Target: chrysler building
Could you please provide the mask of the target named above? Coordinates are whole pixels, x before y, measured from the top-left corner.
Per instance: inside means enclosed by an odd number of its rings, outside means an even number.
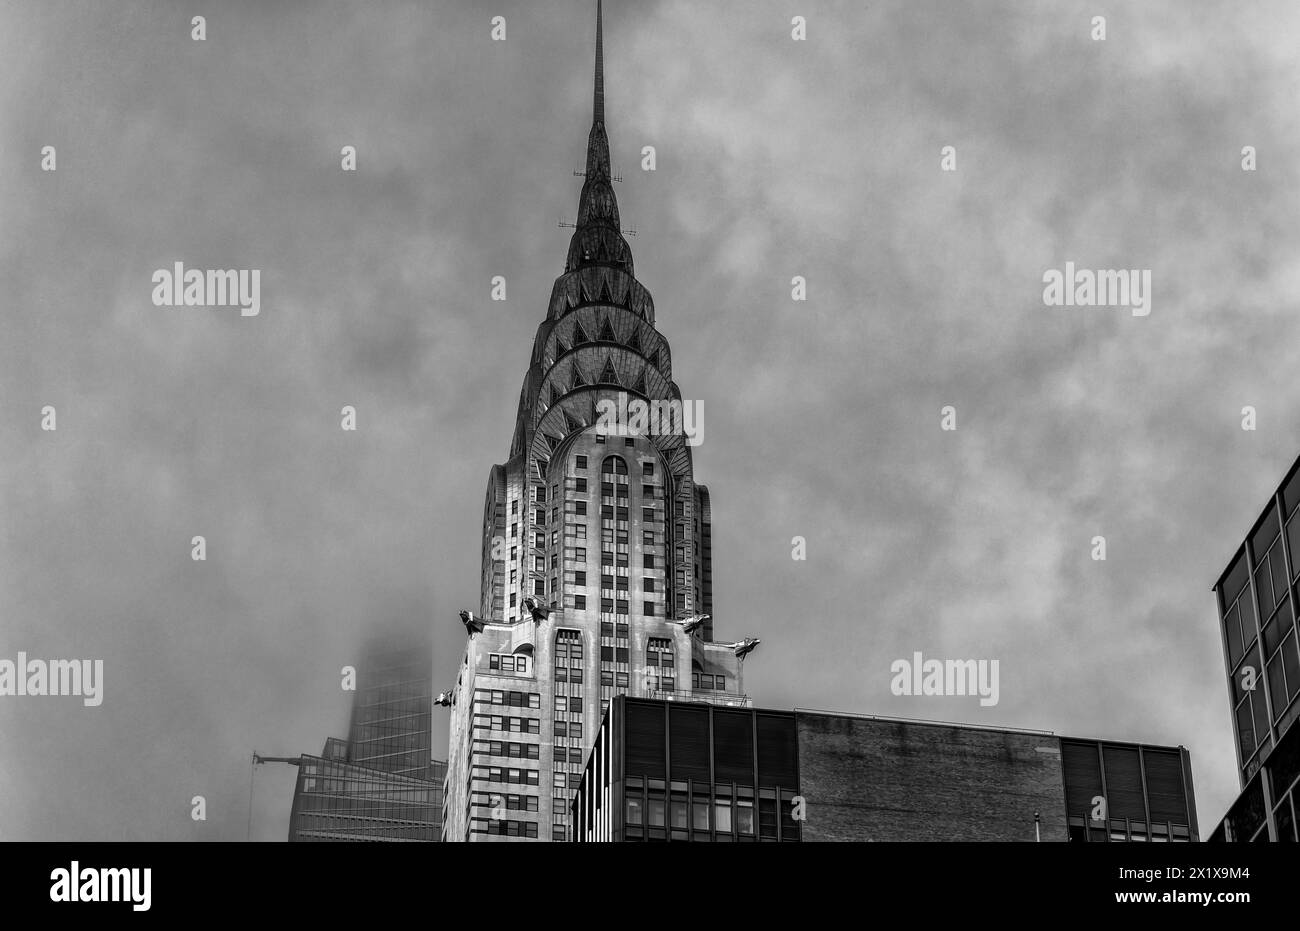
[[[746,705],[740,674],[744,656],[755,642],[713,643],[709,492],[694,479],[690,443],[680,428],[668,434],[596,429],[602,401],[681,402],[668,342],[656,327],[655,302],[634,274],[633,256],[620,224],[606,128],[601,8],[597,3],[592,121],[578,210],[564,265],[535,336],[521,391],[508,460],[489,470],[483,519],[481,596],[477,616],[465,611],[466,648],[452,692],[444,840],[567,839],[568,807],[597,729],[613,695]]]

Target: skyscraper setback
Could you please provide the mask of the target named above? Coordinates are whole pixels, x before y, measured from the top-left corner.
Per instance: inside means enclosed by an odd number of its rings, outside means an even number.
[[[469,840],[496,837],[565,839],[570,799],[580,780],[585,752],[612,698],[618,694],[745,705],[740,683],[741,645],[714,642],[711,617],[687,628],[673,619],[712,614],[709,493],[694,480],[690,443],[683,432],[627,435],[597,429],[599,403],[624,396],[651,402],[681,401],[666,340],[656,327],[654,301],[634,275],[632,253],[621,229],[605,125],[602,13],[597,3],[593,112],[578,212],[562,274],[556,279],[545,318],[538,328],[524,381],[508,461],[491,468],[484,507],[480,623],[473,624],[456,684],[450,736],[444,839]]]

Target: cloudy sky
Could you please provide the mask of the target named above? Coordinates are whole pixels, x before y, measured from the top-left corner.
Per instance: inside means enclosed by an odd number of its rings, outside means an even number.
[[[713,491],[716,628],[720,637],[762,636],[745,678],[756,704],[966,721],[1189,747],[1204,834],[1217,823],[1238,787],[1212,584],[1300,448],[1296,89],[1300,7],[1280,3],[610,2],[606,3],[607,116],[622,212],[685,398],[704,401],[706,432],[695,473]],[[590,115],[593,2],[198,3],[2,0],[0,37],[0,654],[104,659],[104,705],[67,698],[0,698],[0,839],[243,839],[249,831],[250,752],[293,756],[345,731],[349,703],[338,678],[369,624],[422,618],[436,629],[435,669],[451,685],[464,638],[455,611],[477,604],[480,514],[489,466],[505,458],[532,338],[563,262]],[[151,273],[179,261],[196,268],[261,268],[261,313],[153,306]],[[918,650],[931,657],[999,659],[1001,702],[891,696],[889,664]],[[1152,312],[1043,305],[1042,274],[1064,266],[1152,269]],[[284,839],[295,771],[263,766],[253,779],[252,838]],[[340,431],[342,405],[358,407],[359,431]],[[359,172],[340,171],[342,146],[357,146]],[[490,42],[490,15],[506,17],[507,41]],[[492,276],[507,277],[508,302],[489,300]],[[640,171],[641,146],[657,147],[657,172]],[[943,145],[956,146],[957,172],[939,171]],[[1257,147],[1259,171],[1241,171],[1242,146]],[[207,41],[190,40],[193,14],[207,16]],[[807,41],[791,41],[791,16],[807,17]],[[792,276],[807,277],[808,301],[791,301]],[[206,796],[208,821],[190,820],[192,796]],[[1239,428],[1244,405],[1258,408],[1258,431]],[[57,432],[40,430],[42,406],[57,408]],[[940,431],[942,406],[956,407],[958,430]],[[195,534],[208,539],[207,562],[189,558]],[[1107,537],[1107,561],[1089,558],[1094,535]],[[57,172],[39,169],[45,145],[57,148]],[[1106,41],[1089,38],[1096,14],[1108,16]],[[807,537],[807,561],[790,559],[794,535]]]

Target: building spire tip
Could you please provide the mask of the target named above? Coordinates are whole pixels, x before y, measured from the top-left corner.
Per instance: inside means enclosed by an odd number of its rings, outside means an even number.
[[[604,119],[603,57],[602,16],[602,9],[601,0],[597,0],[596,44],[593,116],[593,123],[603,123]]]

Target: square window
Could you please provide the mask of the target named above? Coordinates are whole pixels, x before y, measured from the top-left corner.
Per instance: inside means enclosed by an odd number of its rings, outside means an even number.
[[[643,521],[648,522],[653,522],[655,519],[655,510],[652,508],[643,508]]]
[[[601,433],[597,433],[595,437],[595,442],[599,444],[605,444],[605,434]]]

